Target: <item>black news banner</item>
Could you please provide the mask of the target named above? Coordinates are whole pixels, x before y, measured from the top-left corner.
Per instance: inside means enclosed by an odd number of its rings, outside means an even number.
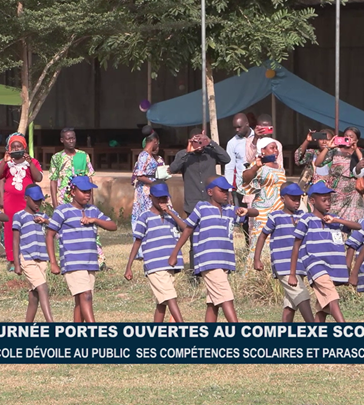
[[[215,364],[219,363],[236,364],[255,364],[348,363],[364,363],[364,324],[312,324],[296,323],[292,324],[272,323],[222,323],[214,324],[186,323],[182,324],[172,323],[157,324],[149,323],[106,323],[84,324],[56,323],[52,324],[0,323],[0,363],[36,363],[141,364],[172,364],[194,363]]]

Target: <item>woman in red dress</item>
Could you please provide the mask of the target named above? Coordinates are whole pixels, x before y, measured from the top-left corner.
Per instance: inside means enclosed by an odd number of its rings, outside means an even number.
[[[35,159],[30,157],[26,152],[27,144],[23,134],[18,133],[14,133],[7,138],[7,145],[4,158],[0,163],[0,179],[5,179],[4,188],[4,212],[9,218],[9,222],[4,223],[4,238],[6,255],[8,262],[8,271],[14,271],[12,220],[15,213],[24,209],[26,205],[25,198],[25,188],[30,184],[41,181],[43,176],[42,170],[39,162]]]

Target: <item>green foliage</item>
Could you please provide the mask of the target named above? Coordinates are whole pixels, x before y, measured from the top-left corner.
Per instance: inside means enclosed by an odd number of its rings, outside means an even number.
[[[316,16],[314,8],[295,9],[296,2],[291,0],[266,0],[248,1],[226,0],[206,0],[206,29],[207,55],[212,67],[238,73],[252,65],[259,65],[268,59],[278,62],[288,58],[290,52],[299,46],[303,46],[308,42],[317,43],[311,20]],[[111,35],[93,37],[90,50],[92,54],[97,54],[104,66],[111,61],[114,65],[127,64],[133,69],[140,69],[143,63],[150,59],[155,74],[162,65],[176,75],[182,65],[191,62],[194,68],[201,68],[201,5],[199,0],[138,0],[128,10],[129,25],[127,33],[122,24],[115,26],[115,32]]]
[[[26,72],[27,81],[24,74],[20,80],[20,70],[16,70],[19,74],[11,84],[20,87],[20,83],[28,88],[30,103],[29,115],[32,122],[40,108],[58,76],[61,69],[80,63],[89,57],[89,48],[92,35],[106,35],[112,32],[116,19],[119,24],[123,17],[123,8],[118,12],[114,12],[115,8],[121,2],[114,0],[64,0],[60,1],[52,0],[28,0],[21,2],[10,0],[0,0],[1,17],[0,22],[0,72],[28,65],[30,65]]]

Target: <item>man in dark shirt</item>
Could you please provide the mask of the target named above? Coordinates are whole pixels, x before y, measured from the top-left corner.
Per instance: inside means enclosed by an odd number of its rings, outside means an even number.
[[[208,197],[205,188],[205,183],[208,178],[216,175],[216,164],[226,164],[230,162],[230,158],[226,151],[220,146],[209,138],[199,129],[197,128],[191,131],[186,149],[178,152],[169,169],[171,174],[181,172],[184,180],[184,210],[188,216],[191,214],[197,202],[202,201],[207,201]],[[193,269],[193,259],[192,244],[191,242],[190,257],[190,265]],[[207,146],[198,146],[196,149],[196,145],[201,145],[195,141],[199,141],[202,145],[207,143]]]

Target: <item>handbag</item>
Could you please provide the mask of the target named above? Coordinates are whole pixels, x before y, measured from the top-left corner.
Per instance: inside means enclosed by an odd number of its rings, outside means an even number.
[[[302,190],[303,192],[307,193],[308,190],[312,183],[312,179],[314,175],[314,167],[311,165],[307,165],[303,170],[299,179],[298,184]]]
[[[162,166],[158,166],[155,174],[155,178],[161,180],[166,180],[172,177],[169,173],[168,171],[169,167],[169,165],[160,165]]]
[[[355,189],[362,195],[364,195],[364,177],[361,177],[356,179]]]

